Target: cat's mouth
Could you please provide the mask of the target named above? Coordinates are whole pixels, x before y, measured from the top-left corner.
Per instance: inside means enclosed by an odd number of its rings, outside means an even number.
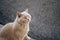
[[[27,23],[31,20],[28,19],[26,19],[21,22],[26,23]]]

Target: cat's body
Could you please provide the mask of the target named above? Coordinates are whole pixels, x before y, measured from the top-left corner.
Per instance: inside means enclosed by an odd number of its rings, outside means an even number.
[[[26,11],[19,13],[18,11],[16,18],[14,22],[10,23],[8,23],[4,26],[3,27],[2,29],[1,27],[0,34],[0,40],[23,40],[25,37],[26,39],[27,40],[29,39],[28,35],[29,29],[29,23],[31,19],[31,15],[29,14],[28,13],[26,9]]]

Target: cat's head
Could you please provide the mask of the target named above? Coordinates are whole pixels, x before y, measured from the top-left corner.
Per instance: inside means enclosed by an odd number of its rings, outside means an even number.
[[[26,11],[21,12],[17,12],[17,17],[16,15],[17,19],[18,23],[24,22],[22,23],[27,23],[31,21],[31,16],[28,11],[28,9],[24,10]]]

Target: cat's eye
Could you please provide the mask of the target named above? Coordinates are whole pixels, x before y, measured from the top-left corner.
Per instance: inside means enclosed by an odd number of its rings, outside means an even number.
[[[24,19],[27,19],[26,15],[25,17],[24,15]]]

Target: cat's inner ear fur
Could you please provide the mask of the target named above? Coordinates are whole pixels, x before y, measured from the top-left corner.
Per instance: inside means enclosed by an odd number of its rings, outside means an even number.
[[[17,12],[16,14],[19,18],[20,17],[22,16],[21,12]]]
[[[29,12],[28,9],[28,7],[25,11],[25,12]]]

